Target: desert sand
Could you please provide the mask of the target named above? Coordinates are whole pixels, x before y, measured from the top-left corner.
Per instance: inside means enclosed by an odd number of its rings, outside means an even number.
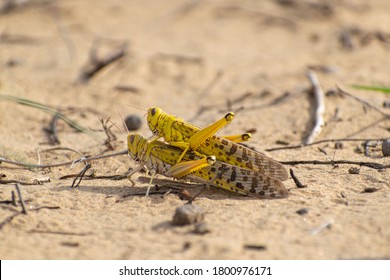
[[[231,111],[235,112],[235,120],[219,132],[220,136],[251,131],[253,138],[246,144],[259,151],[303,143],[313,126],[313,107],[315,103],[307,73],[311,68],[325,93],[325,126],[315,140],[334,139],[381,139],[390,137],[389,107],[383,106],[390,96],[380,92],[354,89],[351,85],[389,86],[390,60],[390,2],[385,0],[365,1],[332,1],[299,0],[281,1],[230,0],[188,1],[171,0],[157,1],[30,1],[1,1],[0,23],[0,94],[29,99],[55,108],[80,125],[94,131],[93,135],[78,132],[59,119],[57,125],[59,143],[54,144],[49,131],[52,115],[37,109],[0,99],[0,157],[29,164],[50,164],[75,160],[81,157],[75,151],[87,156],[113,153],[126,149],[126,132],[122,125],[122,116],[137,115],[142,119],[142,127],[137,131],[148,137],[152,135],[146,123],[146,110],[153,105],[202,127],[206,126]],[[186,203],[175,193],[143,196],[148,185],[137,180],[138,172],[134,177],[138,184],[133,188],[128,180],[84,179],[77,188],[71,188],[73,178],[61,177],[79,173],[86,165],[79,163],[50,168],[24,168],[2,162],[0,166],[0,259],[390,259],[390,168],[379,170],[365,166],[342,164],[314,164],[288,165],[306,188],[298,188],[290,177],[285,183],[290,195],[284,199],[254,199],[214,188],[205,191],[192,203],[204,209],[207,233],[194,234],[194,225],[175,227],[170,224],[176,208]],[[365,156],[364,141],[344,141],[337,150],[333,141],[300,148],[269,151],[268,155],[278,161],[306,160],[372,162],[389,166],[390,157],[382,157],[381,142],[371,141]],[[126,155],[92,161],[86,175],[104,176],[124,175],[137,164]],[[100,61],[116,54],[120,57],[90,77],[84,73],[91,58]],[[21,206],[9,202],[18,180],[28,215],[20,214]],[[100,118],[110,118],[111,131],[118,137],[108,149]],[[354,99],[340,95],[335,90],[337,86],[378,108],[380,112]],[[199,186],[186,188],[192,195],[198,191]],[[5,6],[5,2],[16,2],[14,6]],[[303,207],[307,213],[297,214]],[[48,150],[59,147],[72,149]]]

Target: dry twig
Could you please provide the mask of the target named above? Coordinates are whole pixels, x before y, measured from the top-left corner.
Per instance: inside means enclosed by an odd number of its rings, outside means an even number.
[[[5,219],[1,222],[0,223],[0,230],[7,224],[11,222],[14,218],[24,213],[22,212],[17,212],[13,214]],[[39,207],[29,209],[29,211],[38,211],[42,209],[48,209],[52,210],[59,209],[61,208],[58,206],[37,206]]]
[[[127,43],[123,43],[118,50],[114,51],[102,58],[98,58],[96,54],[96,49],[93,45],[90,52],[89,60],[80,72],[79,76],[76,83],[80,84],[84,84],[86,83],[101,70],[110,64],[121,58],[127,54]]]
[[[298,145],[294,145],[281,147],[269,148],[264,150],[270,152],[270,151],[283,150],[294,149],[298,149],[311,146],[316,145],[327,142],[357,142],[376,141],[381,141],[385,140],[381,138],[380,139],[376,139],[356,138],[352,138],[350,139],[346,138],[343,138],[339,139],[325,139],[317,141],[307,145],[300,144]]]
[[[320,86],[319,85],[317,77],[313,71],[309,70],[308,73],[308,77],[312,85],[316,104],[315,114],[314,121],[315,123],[313,128],[311,132],[308,136],[304,143],[305,145],[310,144],[314,141],[315,138],[319,135],[322,130],[322,128],[325,124],[324,118],[325,108],[325,98],[324,93]]]
[[[91,164],[89,163],[86,164],[86,165],[79,173],[74,179],[72,183],[71,188],[75,188],[79,186],[87,170],[91,168]],[[77,184],[76,182],[77,180]]]
[[[50,127],[46,130],[49,132],[50,132],[49,137],[49,142],[54,145],[59,144],[60,144],[60,139],[59,141],[58,134],[57,125],[59,117],[58,114],[54,114],[50,123]]]
[[[339,164],[356,165],[368,167],[374,169],[380,170],[384,169],[388,169],[390,168],[390,164],[386,165],[380,164],[381,163],[369,162],[362,162],[358,161],[340,160],[323,161],[315,160],[296,160],[294,161],[280,161],[280,163],[288,165],[310,164],[317,165],[335,165]]]
[[[84,157],[74,160],[70,161],[51,164],[29,164],[15,161],[0,157],[0,163],[4,162],[9,164],[27,168],[48,168],[57,167],[61,166],[72,165],[76,163],[87,162],[95,160],[99,160],[105,158],[117,156],[122,155],[127,155],[128,151],[127,150],[123,150],[115,153],[90,157]]]
[[[19,199],[22,209],[21,213],[23,214],[27,214],[27,209],[26,211],[25,203],[22,196],[20,188],[20,184],[16,182],[15,187],[19,197]]]
[[[116,143],[115,143],[117,139],[116,135],[112,132],[111,127],[112,129],[113,125],[108,125],[109,122],[113,123],[112,122],[110,119],[110,118],[105,119],[101,118],[100,121],[102,125],[104,131],[107,137],[107,138],[104,143],[106,145],[107,149],[111,151],[115,150],[116,146]]]
[[[292,168],[290,168],[290,174],[293,180],[297,187],[298,188],[303,188],[307,187],[307,185],[303,185],[295,175]]]
[[[199,95],[199,100],[201,100],[206,97],[213,87],[219,82],[223,75],[223,73],[222,71],[218,71],[214,77],[201,92]]]
[[[15,217],[23,213],[19,212],[17,212],[8,217],[0,223],[0,230],[7,224],[11,222]]]
[[[365,106],[370,108],[378,112],[387,119],[389,119],[390,118],[390,114],[386,113],[377,107],[360,98],[349,93],[343,90],[337,85],[337,88],[338,92],[344,96],[346,96],[355,100],[361,103]]]

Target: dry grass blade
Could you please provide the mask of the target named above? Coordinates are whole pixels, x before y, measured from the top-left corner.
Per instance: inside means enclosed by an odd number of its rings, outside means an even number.
[[[55,116],[59,119],[63,120],[66,123],[71,127],[83,133],[85,133],[94,138],[96,138],[97,134],[89,129],[86,128],[80,125],[76,122],[70,119],[66,116],[55,109],[51,107],[44,104],[27,99],[9,95],[0,95],[0,100],[5,100],[14,102],[23,105],[35,108],[54,116]]]
[[[103,158],[113,157],[115,156],[124,155],[128,153],[127,150],[124,150],[119,152],[110,154],[94,156],[92,157],[83,157],[75,160],[64,162],[49,164],[28,164],[15,161],[0,157],[0,163],[4,162],[9,164],[27,168],[47,168],[56,167],[75,164],[76,163],[86,162],[95,160],[99,160]]]

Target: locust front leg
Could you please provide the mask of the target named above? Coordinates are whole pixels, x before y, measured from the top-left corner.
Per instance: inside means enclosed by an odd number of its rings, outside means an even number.
[[[127,178],[131,183],[133,188],[136,184],[135,182],[131,177],[137,172],[141,171],[144,167],[143,165],[138,165],[135,169],[131,171],[131,172],[127,177]],[[151,178],[149,182],[145,196],[148,196],[150,192],[151,186],[154,178],[156,174],[156,171],[154,170],[148,170],[148,171],[151,176]]]
[[[144,166],[140,165],[139,164],[136,168],[131,171],[127,177],[127,178],[131,183],[133,188],[136,185],[135,181],[131,178],[134,174],[138,172],[144,168]]]

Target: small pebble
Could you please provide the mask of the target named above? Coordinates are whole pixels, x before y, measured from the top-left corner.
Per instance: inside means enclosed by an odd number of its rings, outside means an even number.
[[[64,241],[66,242],[61,242],[62,247],[63,246],[70,247],[79,247],[79,243],[77,242],[68,242]]]
[[[125,119],[125,124],[128,130],[128,131],[132,131],[137,130],[141,127],[142,123],[142,119],[137,115],[132,114],[134,115],[128,115]]]
[[[386,108],[390,108],[390,100],[385,101],[383,103],[383,107]]]
[[[358,147],[355,147],[354,152],[358,154],[363,154],[364,153],[364,149],[360,146],[356,146]]]
[[[184,204],[184,205],[177,207],[172,221],[172,225],[177,226],[181,226],[193,224],[203,222],[205,217],[205,211],[201,208],[198,206],[190,204]]]
[[[350,174],[359,174],[360,173],[360,169],[356,167],[351,167],[351,169],[350,167],[348,171],[349,173]]]
[[[339,91],[336,89],[330,89],[326,91],[325,94],[328,98],[329,97],[338,96],[339,95]]]
[[[302,208],[296,211],[296,213],[300,215],[306,215],[308,213],[309,209],[307,208]]]
[[[264,245],[256,244],[245,244],[244,247],[244,249],[249,250],[263,251],[267,249],[268,248]]]
[[[180,190],[178,194],[180,199],[183,200],[187,200],[187,201],[193,198],[192,197],[192,196],[187,190],[183,189],[181,190]]]
[[[196,223],[194,228],[193,233],[201,235],[203,235],[210,232],[210,230],[207,224],[203,222],[199,222],[201,223]]]
[[[344,146],[342,142],[338,141],[337,141],[334,146],[335,149],[343,149],[343,145]]]
[[[287,141],[283,140],[278,140],[274,143],[276,144],[283,145],[288,145],[291,144]]]
[[[183,244],[183,249],[184,251],[190,249],[192,245],[191,242],[187,241]]]
[[[386,156],[390,156],[390,138],[388,138],[384,140],[382,144],[382,150],[383,156],[388,157]]]
[[[362,193],[372,193],[378,191],[379,189],[372,187],[368,187],[364,189]]]

